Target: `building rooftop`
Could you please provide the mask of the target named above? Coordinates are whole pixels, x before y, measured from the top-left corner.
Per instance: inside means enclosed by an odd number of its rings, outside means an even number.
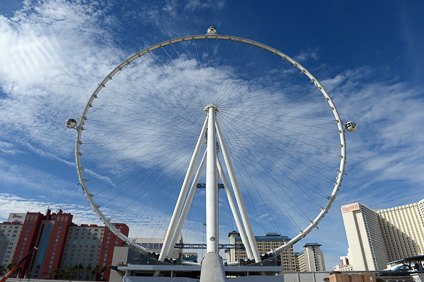
[[[234,230],[232,231],[228,234],[228,238],[229,237],[234,234],[234,235],[239,236],[241,235],[236,231]]]
[[[318,247],[323,245],[316,243],[307,243],[303,246],[305,247],[310,246],[318,246]]]
[[[266,236],[281,236],[281,234],[275,233],[269,232],[271,233],[267,233]]]

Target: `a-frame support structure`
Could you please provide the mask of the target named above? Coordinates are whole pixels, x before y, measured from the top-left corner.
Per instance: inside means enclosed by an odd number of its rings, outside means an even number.
[[[216,118],[216,116],[219,111],[218,107],[214,104],[210,104],[205,107],[204,111],[207,113],[205,121],[192,156],[185,178],[166,233],[162,249],[159,258],[162,262],[171,252],[181,231],[189,209],[193,199],[198,182],[205,164],[206,164],[206,224],[207,254],[203,262],[202,273],[206,267],[205,272],[218,273],[210,270],[218,265],[217,261],[206,262],[205,260],[215,260],[220,256],[216,255],[208,255],[209,253],[218,254],[219,232],[219,226],[218,209],[219,205],[218,192],[218,175],[224,184],[225,193],[243,243],[249,259],[254,259],[256,263],[261,260],[251,225],[233,167],[223,136]],[[217,156],[217,143],[222,152],[231,186],[229,184],[224,170]],[[196,172],[195,169],[200,153],[203,142],[205,138],[207,147]],[[225,277],[225,273],[220,274],[215,277]]]

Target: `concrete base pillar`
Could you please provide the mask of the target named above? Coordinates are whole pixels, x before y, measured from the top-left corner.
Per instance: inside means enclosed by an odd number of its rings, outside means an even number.
[[[200,282],[225,282],[226,278],[223,263],[221,257],[216,253],[207,253],[204,258],[202,262],[201,274],[200,278]]]

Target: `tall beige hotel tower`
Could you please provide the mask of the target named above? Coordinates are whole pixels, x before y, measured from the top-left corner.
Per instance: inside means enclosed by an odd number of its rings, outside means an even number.
[[[388,262],[397,260],[408,257],[420,255],[424,255],[424,199],[419,202],[391,208],[378,210],[374,210],[360,203],[354,203],[342,206],[341,209],[349,247],[348,255],[350,263],[355,271],[365,271],[382,270],[387,267]]]

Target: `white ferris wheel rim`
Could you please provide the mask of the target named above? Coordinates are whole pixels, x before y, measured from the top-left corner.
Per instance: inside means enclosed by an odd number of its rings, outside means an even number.
[[[161,42],[144,49],[125,60],[109,73],[102,81],[92,94],[84,109],[83,113],[79,119],[79,123],[77,127],[77,133],[75,147],[76,166],[79,180],[84,193],[91,207],[103,223],[117,236],[132,248],[143,253],[149,252],[149,250],[137,244],[124,235],[111,223],[111,219],[106,217],[100,209],[100,206],[96,204],[91,193],[86,184],[87,180],[84,177],[81,159],[82,154],[80,149],[82,133],[84,129],[84,122],[95,98],[108,81],[123,68],[138,58],[158,48],[176,43],[193,40],[210,39],[217,39],[244,43],[264,49],[286,60],[308,77],[321,93],[329,105],[334,117],[338,128],[338,132],[340,139],[340,163],[337,176],[331,193],[328,197],[327,203],[321,210],[314,220],[310,221],[309,225],[301,231],[294,237],[278,248],[272,251],[272,253],[278,253],[288,248],[303,238],[315,228],[321,220],[328,212],[334,202],[342,182],[345,169],[346,159],[346,146],[344,126],[336,107],[328,93],[317,79],[304,67],[294,59],[279,50],[253,40],[233,36],[213,34],[208,34],[204,35],[199,35],[185,36]]]

